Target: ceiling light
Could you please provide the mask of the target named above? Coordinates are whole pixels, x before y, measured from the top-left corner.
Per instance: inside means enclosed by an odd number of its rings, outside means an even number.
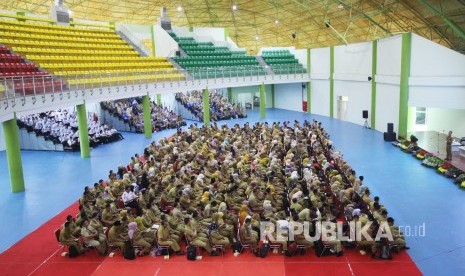
[[[277,18],[275,21],[275,24],[279,24],[279,20]]]
[[[255,37],[256,40],[259,40],[259,36],[257,34]]]
[[[178,12],[181,12],[182,10],[182,6],[178,6],[177,9]]]
[[[338,8],[341,9],[345,8],[343,7],[345,6],[341,3],[342,4],[339,4]]]
[[[232,7],[232,10],[235,11],[237,10],[237,5],[234,4]]]

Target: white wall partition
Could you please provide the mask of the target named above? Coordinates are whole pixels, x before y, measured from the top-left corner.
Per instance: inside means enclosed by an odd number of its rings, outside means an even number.
[[[448,109],[440,108],[427,108],[426,130],[431,131],[443,132],[447,133],[449,130],[453,132],[453,137],[465,137],[465,109],[454,109],[446,108]]]
[[[370,116],[371,104],[371,82],[367,78],[371,76],[372,64],[372,42],[359,43],[347,45],[343,45],[334,47],[334,99],[333,103],[335,112],[334,116],[337,118],[338,102],[339,95],[348,97],[346,117],[345,120],[354,123],[363,125],[365,121],[362,116],[362,110],[368,110]]]
[[[193,33],[198,36],[203,37],[209,37],[214,40],[219,41],[224,41],[225,39],[225,29],[223,28],[202,27],[201,27],[194,27],[193,29]]]
[[[383,132],[387,131],[387,123],[394,123],[394,130],[398,129],[399,115],[400,87],[401,51],[402,38],[400,35],[379,40],[378,45],[376,85],[377,89],[376,110],[376,130]]]
[[[302,111],[302,83],[293,83],[291,84],[279,84],[275,85],[275,108],[297,111]]]
[[[411,77],[409,81],[410,91],[409,105],[414,106],[458,109],[463,109],[465,102],[465,56],[459,53],[412,33]],[[461,121],[465,121],[465,117],[461,117]]]
[[[175,56],[176,52],[177,49],[178,51],[178,43],[159,25],[155,25],[154,27],[155,43],[155,50],[156,56],[165,57],[171,57]]]
[[[311,49],[311,65],[310,69],[311,75],[311,111],[312,113],[324,116],[329,116],[330,90],[329,82],[330,72],[330,47],[325,48]]]
[[[3,127],[3,124],[0,123],[0,151],[2,151],[6,150],[5,143]]]

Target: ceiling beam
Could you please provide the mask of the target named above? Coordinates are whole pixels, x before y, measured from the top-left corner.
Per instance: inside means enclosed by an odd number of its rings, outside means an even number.
[[[459,36],[463,39],[465,39],[465,32],[457,25],[445,15],[438,10],[433,6],[424,0],[416,0],[432,12],[438,16],[440,16],[447,25]]]
[[[344,1],[340,0],[333,0],[333,2],[349,7],[355,11],[356,12],[360,14],[365,18],[371,22],[386,33],[386,34],[390,35],[390,31],[388,30],[383,26],[377,22],[371,17],[363,11],[356,8],[351,4],[346,4]]]

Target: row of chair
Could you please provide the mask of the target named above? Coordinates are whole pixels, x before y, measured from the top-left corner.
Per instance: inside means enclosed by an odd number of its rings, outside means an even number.
[[[255,60],[256,62],[256,57],[252,56],[219,56],[214,55],[210,56],[206,56],[201,59],[205,61],[218,60],[224,61],[243,60]],[[189,61],[198,61],[199,59],[198,57],[184,56],[183,57],[179,57],[173,58],[176,62]]]
[[[20,62],[22,61],[22,57],[18,54],[9,54],[3,53],[5,54],[0,54],[0,62],[7,62],[11,63]]]
[[[0,31],[0,37],[6,37],[20,39],[33,39],[37,40],[56,41],[63,41],[63,36],[54,36],[38,34],[34,34],[17,32],[6,30],[2,30],[4,31]],[[103,38],[83,37],[69,36],[67,39],[68,41],[73,40],[71,41],[82,42],[96,43],[117,44],[125,44],[126,42],[121,40],[117,37],[111,38]]]
[[[109,29],[84,28],[79,27],[67,26],[63,25],[47,24],[35,22],[26,22],[14,20],[6,19],[0,19],[0,24],[2,24],[14,26],[21,26],[37,28],[51,29],[66,30],[72,31],[87,32],[96,33],[94,32],[103,33],[114,33],[114,31]]]
[[[176,79],[177,80],[184,80],[184,74],[165,74],[157,75],[149,74],[147,75],[121,76],[113,77],[93,78],[75,79],[71,79],[67,82],[71,85],[95,84],[114,84],[123,83],[127,81],[141,82],[146,81],[160,81]]]
[[[172,72],[176,72],[177,70],[178,69],[172,67],[166,68],[138,68],[126,69],[120,68],[116,69],[94,70],[85,70],[77,71],[79,70],[65,71],[54,71],[54,75],[61,76],[68,75],[95,75],[100,76],[98,75],[104,76],[108,74],[137,74],[142,72],[143,73],[152,73],[156,74],[162,72],[167,72],[165,73]]]
[[[100,57],[80,56],[52,56],[30,55],[26,55],[26,59],[34,60],[38,62],[43,61],[56,61],[65,62],[70,61],[68,62],[81,61],[91,61],[120,62],[124,61],[126,62],[130,61],[145,62],[166,62],[166,58],[162,57],[141,57],[137,56],[123,57],[112,57],[104,56]],[[0,53],[0,61],[2,57]]]
[[[96,44],[92,44],[85,42],[54,42],[35,40],[26,40],[8,39],[0,38],[0,42],[12,46],[17,46],[40,47],[48,47],[70,49],[68,48],[89,49],[104,49],[123,50],[132,49],[131,45],[125,44],[116,45]]]
[[[109,68],[148,68],[146,67],[155,68],[169,68],[170,64],[167,62],[146,62],[142,63],[132,62],[126,62],[104,63],[99,63],[94,63],[38,63],[43,67],[49,70],[58,69],[62,70],[67,69],[80,69],[87,70],[95,68],[105,69]]]
[[[17,32],[22,32],[33,33],[38,34],[38,33],[42,34],[65,35],[71,36],[92,37],[113,37],[117,36],[114,31],[112,32],[99,32],[101,31],[93,32],[89,32],[79,29],[74,30],[58,29],[50,29],[31,27],[23,25],[15,25],[5,24],[4,22],[0,22],[0,30],[9,30]]]
[[[126,51],[116,50],[87,50],[71,49],[73,50],[67,49],[60,49],[40,48],[18,47],[12,47],[13,51],[25,54],[38,54],[42,53],[46,54],[50,54],[65,55],[63,54],[72,55],[103,55],[118,56],[118,55],[139,56],[138,52],[131,49],[127,49]]]

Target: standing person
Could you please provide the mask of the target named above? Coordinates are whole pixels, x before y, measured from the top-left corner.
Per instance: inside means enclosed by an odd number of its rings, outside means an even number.
[[[445,160],[447,161],[451,161],[452,159],[452,142],[453,140],[452,135],[452,131],[449,131],[449,133],[446,139],[446,149],[447,155]]]

